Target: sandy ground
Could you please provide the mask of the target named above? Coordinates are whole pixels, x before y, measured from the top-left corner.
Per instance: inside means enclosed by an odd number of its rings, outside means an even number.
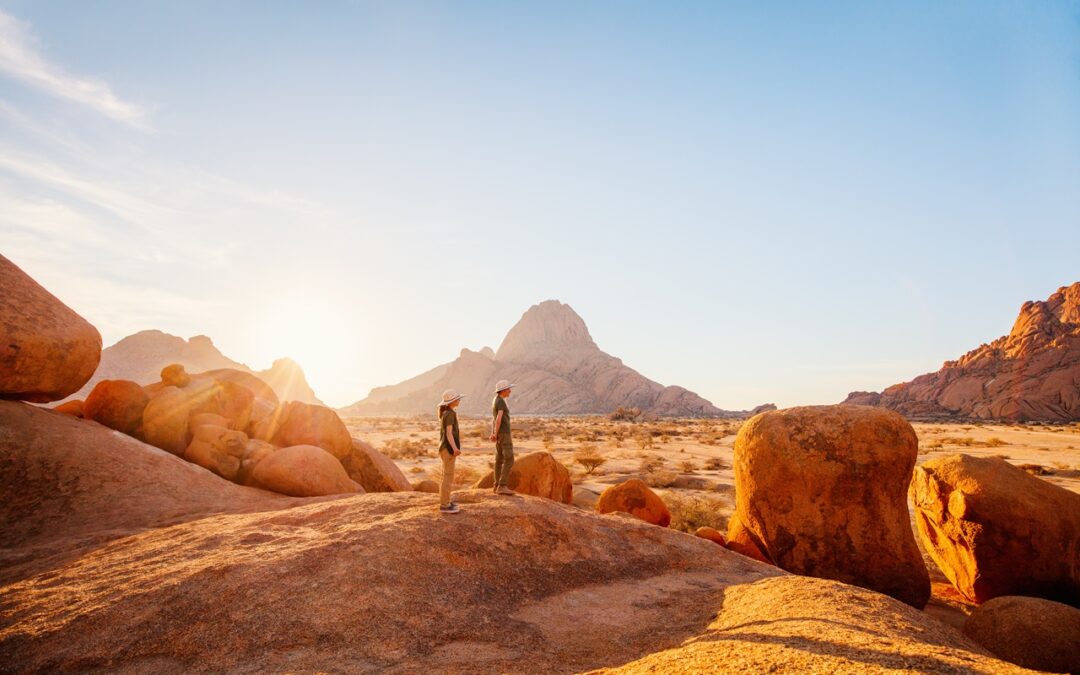
[[[631,422],[615,422],[602,417],[519,417],[514,418],[514,442],[516,456],[542,450],[551,451],[574,475],[576,504],[587,508],[604,488],[636,476],[651,484],[673,510],[673,527],[690,531],[703,524],[724,531],[734,507],[733,445],[742,421],[686,419]],[[920,446],[918,463],[949,454],[962,453],[978,456],[999,456],[1058,486],[1080,493],[1080,424],[1056,425],[914,423]],[[438,427],[434,418],[385,418],[349,418],[345,421],[353,435],[367,440],[395,460],[412,482],[440,478],[441,464],[437,457]],[[493,467],[494,448],[487,438],[489,420],[461,418],[463,456],[458,460],[456,485],[469,487]],[[934,596],[926,611],[958,627],[972,608],[953,588],[924,551],[934,587]],[[577,459],[582,453],[601,456],[605,461],[590,473]]]

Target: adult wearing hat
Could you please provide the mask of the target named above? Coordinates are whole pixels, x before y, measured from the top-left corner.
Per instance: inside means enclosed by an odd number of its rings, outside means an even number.
[[[496,454],[494,470],[494,482],[493,489],[496,494],[507,495],[515,495],[514,491],[509,488],[507,484],[514,461],[513,446],[511,432],[510,414],[506,400],[510,395],[513,384],[504,379],[497,382],[495,386],[495,395],[492,406],[493,419],[490,440],[496,443]]]
[[[438,409],[440,432],[439,454],[443,468],[440,492],[440,513],[459,513],[459,507],[451,498],[451,494],[456,458],[461,452],[459,425],[455,409],[458,407],[463,396],[453,389],[447,389],[443,394]]]

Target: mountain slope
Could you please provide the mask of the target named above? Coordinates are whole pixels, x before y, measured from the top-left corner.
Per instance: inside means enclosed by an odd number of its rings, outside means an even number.
[[[516,383],[512,406],[515,412],[535,414],[586,414],[607,413],[619,407],[635,407],[652,414],[670,416],[718,416],[744,414],[720,410],[696,394],[680,387],[666,387],[648,379],[598,348],[580,316],[569,306],[553,299],[531,307],[509,332],[496,352],[486,348],[479,352],[463,349],[457,359],[397,385],[377,388],[367,398],[341,410],[342,415],[412,414],[431,412],[443,390],[453,387],[466,395],[460,410],[466,414],[485,414],[489,411],[495,383],[502,378]]]
[[[852,392],[843,403],[883,406],[914,417],[960,416],[985,419],[1063,421],[1080,421],[1080,281],[1054,292],[1046,301],[1028,301],[1023,305],[1010,333],[969,352],[955,361],[947,361],[939,371],[920,376],[909,382],[894,385],[881,392]]]
[[[161,368],[172,363],[181,363],[188,372],[194,373],[222,368],[231,368],[254,374],[271,386],[281,401],[292,400],[310,403],[321,403],[308,384],[301,367],[289,358],[278,359],[268,370],[254,371],[246,365],[230,359],[221,353],[207,336],[194,336],[188,340],[157,330],[146,330],[126,337],[102,351],[100,364],[94,374],[84,387],[70,397],[84,399],[98,382],[105,379],[128,379],[143,385],[159,381]]]

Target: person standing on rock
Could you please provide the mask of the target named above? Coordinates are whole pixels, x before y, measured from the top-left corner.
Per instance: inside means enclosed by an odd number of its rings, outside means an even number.
[[[493,489],[496,494],[507,495],[515,495],[514,491],[509,488],[507,484],[514,461],[513,446],[511,432],[510,414],[506,400],[511,395],[512,384],[506,379],[497,382],[495,388],[495,395],[492,406],[493,419],[490,440],[496,443],[496,452]]]
[[[458,407],[463,396],[453,389],[447,389],[442,396],[442,400],[438,407],[438,412],[440,431],[439,455],[442,462],[442,481],[440,489],[440,513],[459,513],[459,507],[451,498],[451,493],[454,475],[456,457],[461,454],[459,425],[455,409]]]

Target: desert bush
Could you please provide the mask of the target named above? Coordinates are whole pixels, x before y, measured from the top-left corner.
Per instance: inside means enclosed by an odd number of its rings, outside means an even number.
[[[659,469],[642,475],[642,479],[648,486],[658,488],[672,487],[678,478],[678,473],[669,470]]]
[[[698,469],[698,465],[692,460],[686,460],[681,463],[682,472],[692,474]]]
[[[988,437],[984,442],[985,447],[997,447],[1008,444],[1007,442],[998,437]]]
[[[700,527],[711,527],[722,532],[726,531],[731,508],[728,500],[722,497],[709,495],[683,495],[672,492],[666,492],[661,496],[670,511],[672,519],[669,527],[684,532],[692,533]]]
[[[392,459],[409,459],[429,456],[428,442],[424,440],[412,440],[405,438],[396,438],[388,441],[382,448],[382,454]]]
[[[455,466],[454,476],[452,484],[455,488],[471,487],[482,477],[480,471],[472,467],[463,465]],[[431,473],[431,478],[437,483],[441,484],[443,476],[442,466],[436,466]]]
[[[648,434],[644,434],[636,437],[636,442],[638,446],[641,450],[645,450],[652,449],[654,446],[653,437]]]
[[[574,462],[582,466],[586,475],[592,475],[601,466],[608,461],[599,451],[595,445],[590,444],[586,444],[579,449],[573,456]]]
[[[647,474],[656,472],[662,470],[664,467],[664,459],[654,455],[644,455],[639,465],[639,472],[642,474]]]
[[[1018,467],[1034,476],[1052,475],[1054,471],[1044,466],[1036,464],[1022,464]]]
[[[633,407],[619,407],[607,417],[613,421],[621,421],[636,422],[642,416],[642,412],[640,409]]]
[[[726,464],[721,458],[717,457],[711,457],[705,461],[705,468],[709,470],[716,470],[718,471],[727,468]]]

